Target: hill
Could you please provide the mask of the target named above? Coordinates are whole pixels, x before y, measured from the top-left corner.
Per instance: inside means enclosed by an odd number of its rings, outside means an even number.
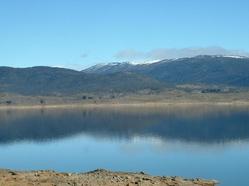
[[[69,69],[46,67],[18,68],[0,67],[0,92],[4,92],[21,94],[26,95],[69,95],[76,94],[82,92],[133,92],[142,89],[158,89],[162,86],[160,82],[144,75],[127,72],[107,74],[89,74],[82,72],[71,70]]]

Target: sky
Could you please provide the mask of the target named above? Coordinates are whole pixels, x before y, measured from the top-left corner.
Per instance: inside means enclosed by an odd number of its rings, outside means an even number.
[[[102,0],[0,0],[0,66],[24,67],[37,66],[54,66],[70,68],[78,70],[85,68],[98,63],[104,63],[118,61],[132,61],[154,60],[164,58],[174,58],[194,55],[195,54],[214,54],[239,55],[249,56],[249,0]]]

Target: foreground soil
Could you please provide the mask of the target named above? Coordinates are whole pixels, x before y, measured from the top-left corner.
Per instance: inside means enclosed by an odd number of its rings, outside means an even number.
[[[138,173],[112,172],[105,170],[100,169],[85,173],[60,173],[52,171],[39,171],[23,172],[7,170],[0,170],[0,186],[29,186],[33,185],[46,186],[105,186],[137,186],[135,185],[146,186],[154,185],[161,186],[213,186],[217,184],[217,181],[198,179],[186,179],[179,177],[167,177],[151,176],[146,174],[142,172]]]

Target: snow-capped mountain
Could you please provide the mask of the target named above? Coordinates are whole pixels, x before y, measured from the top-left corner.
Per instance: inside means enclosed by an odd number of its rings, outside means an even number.
[[[104,65],[96,65],[83,71],[86,73],[107,74],[126,72],[135,73],[145,75],[155,79],[161,81],[172,84],[196,83],[209,84],[223,84],[245,86],[249,86],[249,58],[241,56],[217,56],[201,55],[199,56],[186,58],[172,59],[160,60],[154,61],[150,63],[134,63],[130,62],[116,63],[111,63]]]
[[[198,55],[200,56],[181,58],[170,59],[158,60],[151,60],[139,61],[121,62],[101,63],[93,66],[84,70],[83,71],[83,72],[90,73],[101,73],[99,74],[106,73],[111,73],[123,71],[132,71],[138,68],[142,69],[147,67],[148,66],[153,66],[157,64],[173,62],[188,61],[189,63],[194,62],[202,62],[207,60],[211,61],[210,62],[219,60],[221,61],[226,58],[229,58],[235,61],[237,60],[235,59],[242,59],[246,60],[249,59],[249,58],[245,56],[231,55]]]

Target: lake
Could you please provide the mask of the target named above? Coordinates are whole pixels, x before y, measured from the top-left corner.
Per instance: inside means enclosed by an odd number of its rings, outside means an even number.
[[[142,108],[136,107],[128,108],[96,109],[58,109],[0,110],[0,167],[5,168],[19,170],[50,169],[58,171],[83,172],[101,168],[117,171],[130,171],[135,172],[142,171],[154,175],[180,176],[191,178],[201,177],[202,178],[219,180],[223,186],[249,186],[249,108],[245,107],[204,106],[178,107],[169,106],[169,107]]]

